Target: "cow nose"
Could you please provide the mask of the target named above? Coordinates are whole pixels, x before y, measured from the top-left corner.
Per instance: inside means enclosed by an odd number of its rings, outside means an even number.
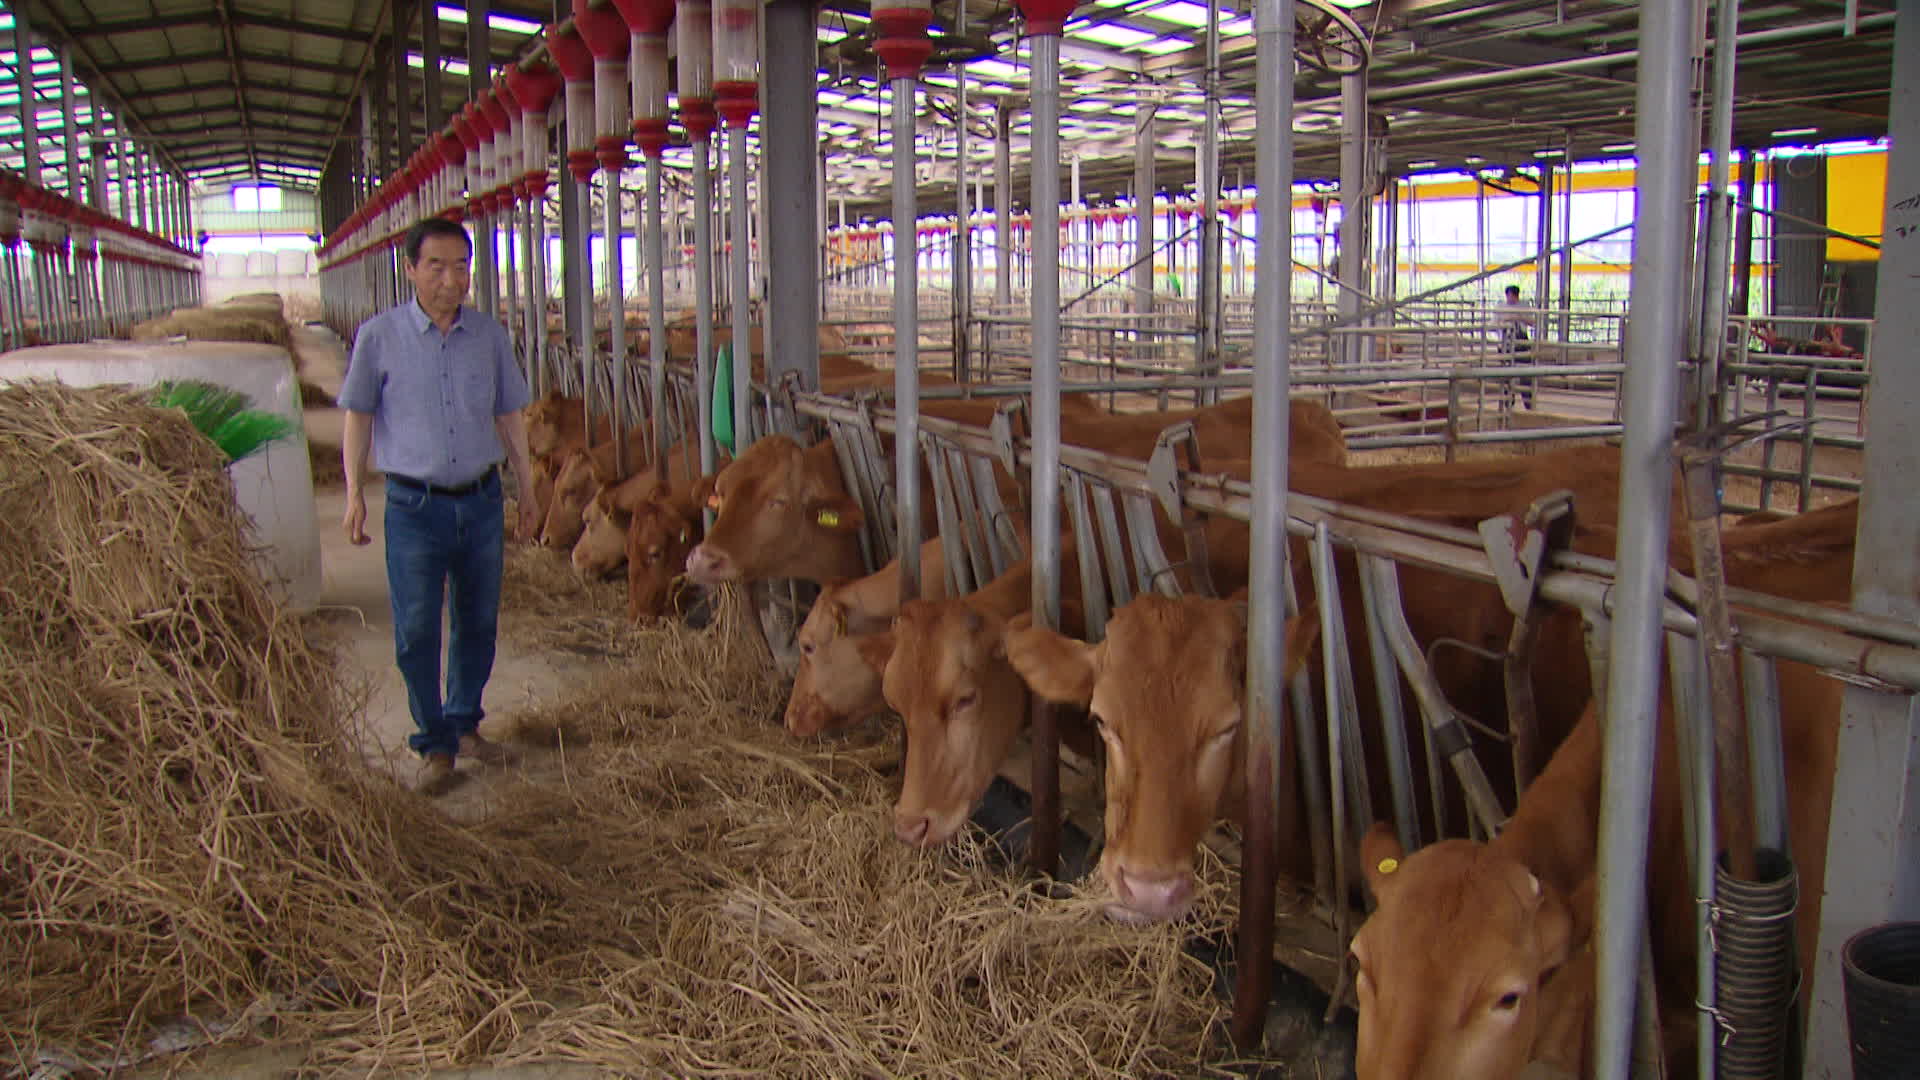
[[[925,843],[930,827],[930,818],[924,815],[895,815],[894,832],[899,841],[910,846],[920,846]]]
[[[686,566],[688,576],[702,584],[716,584],[728,574],[730,567],[726,556],[703,543],[689,554]]]
[[[819,733],[824,726],[824,711],[816,701],[797,698],[790,701],[785,717],[785,725],[790,734],[797,736],[811,736]]]
[[[1193,883],[1191,874],[1185,872],[1163,873],[1121,865],[1115,877],[1115,894],[1129,911],[1154,919],[1171,920],[1184,914],[1192,898]]]

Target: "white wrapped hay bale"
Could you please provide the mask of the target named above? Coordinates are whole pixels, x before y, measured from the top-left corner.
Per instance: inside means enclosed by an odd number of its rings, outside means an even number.
[[[101,342],[28,348],[0,355],[0,383],[46,377],[78,388],[120,383],[143,388],[168,380],[202,380],[248,395],[255,408],[290,418],[298,430],[303,416],[293,364],[286,349],[264,345],[221,342]],[[259,568],[278,599],[293,611],[309,611],[317,604],[321,585],[320,548],[308,451],[303,433],[293,439],[280,442],[229,467],[239,507],[252,519],[260,546]]]

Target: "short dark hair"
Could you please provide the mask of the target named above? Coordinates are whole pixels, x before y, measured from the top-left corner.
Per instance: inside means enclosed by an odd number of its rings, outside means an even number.
[[[1504,290],[1505,294],[1513,296],[1518,296],[1521,291],[1519,286],[1510,284],[1506,286]]]
[[[460,238],[466,246],[469,258],[473,251],[472,239],[462,224],[440,217],[431,217],[420,220],[410,228],[404,240],[404,251],[407,262],[411,265],[417,265],[421,248],[425,239],[430,236],[447,236]]]

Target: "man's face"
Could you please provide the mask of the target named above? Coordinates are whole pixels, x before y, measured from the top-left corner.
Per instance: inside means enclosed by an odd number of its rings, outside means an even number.
[[[466,299],[471,283],[471,257],[467,244],[462,238],[448,235],[430,235],[423,239],[417,261],[410,263],[403,261],[407,277],[413,285],[422,308],[432,314],[450,314]]]

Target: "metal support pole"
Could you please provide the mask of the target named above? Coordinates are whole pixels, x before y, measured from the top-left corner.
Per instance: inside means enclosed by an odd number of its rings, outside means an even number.
[[[896,430],[894,447],[900,596],[903,603],[918,595],[921,500],[919,466],[917,260],[915,224],[917,218],[915,164],[917,78],[903,77],[891,80],[893,157],[892,200],[894,256],[893,297]],[[1036,327],[1035,370],[1040,368],[1038,331]]]
[[[467,40],[466,57],[468,65],[469,99],[477,104],[492,86],[491,30],[489,22],[490,7],[486,0],[467,0]],[[473,222],[475,250],[473,274],[479,285],[476,305],[490,314],[499,314],[495,223],[492,216],[484,213]]]
[[[799,372],[803,385],[817,389],[819,360],[821,220],[820,161],[816,93],[817,52],[816,15],[812,0],[774,0],[764,8],[767,22],[764,109],[761,125],[761,198],[766,207],[764,332],[767,386],[778,386],[787,371]]]
[[[956,230],[954,254],[953,316],[954,374],[956,381],[964,384],[971,381],[972,257],[972,209],[969,203],[969,145],[967,89],[964,68],[956,64],[954,71],[955,80],[956,144],[955,180]],[[959,6],[957,32],[966,34],[967,7],[964,3]]]
[[[603,159],[602,174],[605,178],[606,188],[603,200],[605,230],[604,249],[605,253],[604,276],[610,322],[609,336],[611,393],[610,406],[613,422],[615,468],[618,475],[626,476],[629,465],[626,454],[626,429],[633,412],[629,398],[628,360],[625,335],[624,288],[623,260],[620,242],[623,226],[622,169],[618,164],[607,168]]]
[[[437,0],[420,4],[423,72],[423,113],[426,134],[430,138],[443,130],[447,121],[444,111],[441,85],[440,56],[440,29],[439,8]]]
[[[1196,371],[1203,375],[1216,375],[1219,369],[1222,270],[1219,201],[1220,178],[1219,143],[1221,126],[1219,0],[1208,0],[1205,53],[1203,128],[1197,168],[1201,222],[1196,298]],[[1203,391],[1196,397],[1201,405],[1217,402],[1218,388]]]
[[[392,97],[394,111],[396,160],[405,163],[417,145],[414,136],[414,111],[410,97],[410,78],[407,62],[407,21],[403,13],[403,5],[397,0],[389,5]],[[437,3],[439,0],[423,0],[423,4]]]
[[[1032,609],[1036,625],[1056,629],[1060,620],[1060,497],[1059,246],[1059,201],[1060,36],[1057,28],[1030,36],[1032,76],[1032,137],[1030,210],[1034,237],[1031,300],[1032,337],[1031,464]],[[1059,826],[1058,736],[1053,709],[1042,706],[1034,710],[1033,837],[1029,863],[1041,873],[1051,875],[1056,870]]]
[[[1913,342],[1920,338],[1920,305],[1915,305],[1912,287],[1920,269],[1920,121],[1920,0],[1899,0],[1892,56],[1886,213],[1879,269],[1866,421],[1873,436],[1865,464],[1853,585],[1854,609],[1911,623],[1920,619],[1919,588],[1920,513],[1906,488],[1920,472],[1920,441],[1914,430],[1920,411],[1920,368],[1911,362]],[[1817,957],[1813,975],[1806,1076],[1837,1079],[1851,1075],[1839,952],[1850,935],[1882,921],[1920,919],[1920,710],[1912,697],[1848,687],[1840,731]]]
[[[1156,259],[1155,164],[1158,150],[1155,118],[1157,105],[1151,102],[1142,102],[1137,107],[1136,118],[1134,187],[1136,235],[1135,258],[1133,269],[1133,311],[1137,314],[1148,314],[1154,310],[1154,268]]]
[[[1745,148],[1741,154],[1738,201],[1740,205],[1734,242],[1733,260],[1734,264],[1730,309],[1730,313],[1745,316],[1749,310],[1754,233],[1754,195],[1758,170],[1759,155],[1753,148]]]
[[[1622,521],[1617,548],[1616,614],[1612,628],[1606,717],[1597,910],[1597,991],[1594,1035],[1594,1076],[1600,1080],[1625,1080],[1633,1041],[1637,967],[1645,920],[1644,878],[1660,675],[1661,621],[1672,474],[1671,443],[1678,387],[1674,359],[1684,354],[1688,239],[1697,155],[1697,129],[1689,129],[1689,1],[1645,0],[1640,8],[1635,139],[1638,157],[1630,307],[1635,319],[1626,347],[1627,372],[1621,401],[1626,424],[1619,503],[1638,512]]]
[[[751,405],[751,278],[749,221],[751,209],[748,192],[747,130],[743,127],[729,126],[727,130],[727,166],[731,192],[727,208],[730,221],[729,297],[732,331],[732,404],[735,453],[742,453],[750,441]]]
[[[33,47],[33,39],[24,13],[18,9],[18,4],[8,5],[13,17],[13,43],[16,57],[27,59],[14,65],[17,96],[16,113],[21,132],[23,157],[22,174],[28,184],[38,186],[41,182],[41,155],[31,58]]]
[[[1535,270],[1535,298],[1533,306],[1544,311],[1551,308],[1551,289],[1552,215],[1555,169],[1551,159],[1543,159],[1539,169],[1539,202],[1537,219],[1538,253]],[[1533,329],[1535,337],[1543,337],[1547,334],[1546,320],[1543,315]]]
[[[1011,303],[1011,292],[1013,253],[1012,224],[1011,109],[1004,101],[996,104],[995,119],[996,130],[995,151],[995,232],[996,256],[995,304],[1003,310]]]
[[[1365,288],[1365,234],[1370,203],[1367,191],[1366,162],[1368,141],[1366,92],[1367,77],[1363,71],[1341,77],[1340,205],[1341,219],[1338,235],[1339,288],[1335,299],[1337,315],[1345,322],[1357,314]],[[1331,355],[1345,363],[1360,363],[1362,335],[1350,334],[1332,342]],[[1485,240],[1484,185],[1480,189],[1482,213],[1480,219],[1481,269],[1485,268]]]
[[[657,485],[664,491],[667,483],[666,458],[669,442],[669,431],[664,408],[667,352],[664,291],[665,277],[662,208],[663,163],[658,153],[649,153],[646,158],[645,222],[645,261],[648,268],[649,328],[649,396],[652,412],[653,458]]]
[[[1710,157],[1707,232],[1695,353],[1698,362],[1694,404],[1696,424],[1703,427],[1716,422],[1720,364],[1724,355],[1728,311],[1731,216],[1729,197],[1739,0],[1715,0],[1715,26],[1713,40],[1713,87],[1709,128]]]
[[[701,469],[704,476],[716,472],[717,458],[711,423],[713,367],[713,189],[710,175],[711,137],[703,136],[692,141],[693,181],[695,196],[694,229],[694,276],[696,299],[696,372]]]
[[[1275,813],[1287,793],[1280,790],[1286,754],[1284,664],[1287,561],[1285,506],[1289,441],[1289,341],[1292,210],[1294,0],[1255,0],[1257,118],[1255,155],[1257,220],[1254,335],[1253,506],[1249,567],[1248,664],[1245,706],[1247,828],[1244,832],[1237,975],[1231,1033],[1235,1044],[1244,1049],[1260,1046],[1271,988],[1274,904],[1278,851]]]
[[[547,366],[546,313],[547,308],[544,195],[530,193],[522,220],[522,245],[525,253],[520,263],[524,271],[527,302],[523,324],[526,343],[524,360],[537,398],[551,387],[552,375]],[[545,163],[528,163],[530,169]]]
[[[1560,160],[1565,163],[1564,190],[1562,200],[1562,226],[1558,297],[1561,314],[1559,318],[1558,340],[1569,341],[1573,297],[1572,284],[1574,255],[1572,209],[1575,184],[1573,170],[1573,143],[1571,129],[1563,135],[1563,153]]]

